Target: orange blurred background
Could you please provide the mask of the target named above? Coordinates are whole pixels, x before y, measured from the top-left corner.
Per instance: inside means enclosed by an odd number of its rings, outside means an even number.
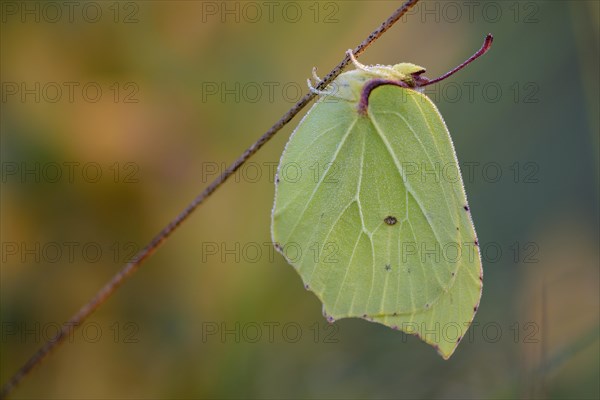
[[[594,1],[502,1],[456,2],[423,1],[361,56],[363,64],[411,62],[427,67],[430,78],[443,74],[472,54],[489,31],[496,36],[492,51],[453,77],[428,91],[443,115],[453,137],[484,258],[484,294],[470,335],[447,362],[419,340],[363,320],[342,320],[328,326],[316,297],[304,290],[299,276],[270,245],[270,213],[274,195],[273,172],[298,116],[204,204],[138,272],[55,353],[33,372],[14,393],[12,398],[565,398],[599,398],[599,213],[598,209],[599,83],[599,4]],[[273,2],[150,1],[142,2],[34,2],[6,1],[1,3],[1,144],[2,166],[1,221],[2,237],[0,379],[2,383],[136,252],[306,92],[306,81],[314,65],[323,76],[402,3],[393,1]]]

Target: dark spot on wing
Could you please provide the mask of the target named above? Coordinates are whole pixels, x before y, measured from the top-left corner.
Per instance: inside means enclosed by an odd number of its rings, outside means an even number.
[[[451,272],[451,275],[454,276],[455,276],[455,272]]]
[[[274,246],[277,250],[281,252],[282,251],[282,247],[278,242],[274,242]]]
[[[388,225],[395,225],[397,222],[397,218],[393,216],[387,216],[384,220],[384,222]]]
[[[478,307],[476,306],[474,306],[473,310],[475,313],[478,309]]]
[[[475,240],[474,243],[476,246],[479,246],[478,240]]]
[[[330,324],[334,323],[335,321],[335,319],[331,316],[326,313],[324,309],[323,310],[323,315]]]
[[[460,336],[459,338],[458,336],[457,343],[461,341],[462,340],[462,336]]]
[[[465,209],[463,210],[469,211],[470,210],[468,206],[466,204],[463,208]]]
[[[391,265],[390,264],[386,264],[385,266],[385,270],[388,271],[392,270],[391,269]]]

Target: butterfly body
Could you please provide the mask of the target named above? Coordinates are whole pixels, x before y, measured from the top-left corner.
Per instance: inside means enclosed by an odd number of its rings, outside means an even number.
[[[452,139],[441,115],[431,100],[417,90],[421,83],[429,81],[421,75],[425,69],[414,64],[404,63],[393,66],[364,66],[356,62],[358,69],[340,75],[321,95],[293,133],[285,148],[278,168],[271,229],[275,247],[300,275],[306,288],[316,294],[323,304],[323,313],[329,321],[351,317],[364,318],[417,336],[434,347],[444,359],[451,356],[473,320],[482,292],[482,265],[478,244]]]

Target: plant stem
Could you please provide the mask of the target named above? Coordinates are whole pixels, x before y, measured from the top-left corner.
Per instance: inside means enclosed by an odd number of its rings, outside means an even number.
[[[212,182],[175,218],[152,239],[150,243],[139,252],[132,261],[126,264],[120,271],[115,274],[109,282],[102,287],[92,299],[83,306],[64,324],[56,337],[46,342],[11,378],[2,388],[0,399],[6,398],[21,381],[37,366],[42,362],[49,353],[63,343],[65,339],[114,293],[128,277],[138,270],[145,260],[149,258],[161,245],[193,212],[202,203],[232,175],[255,153],[309,103],[317,95],[310,91],[302,98],[236,160],[217,178]],[[394,24],[411,8],[420,0],[408,0],[352,51],[356,57],[360,54]],[[337,77],[350,62],[350,58],[347,54],[344,59],[320,82],[316,89],[322,90]]]

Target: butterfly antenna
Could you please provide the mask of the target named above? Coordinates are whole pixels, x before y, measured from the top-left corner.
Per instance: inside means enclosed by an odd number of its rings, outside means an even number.
[[[459,71],[478,58],[486,53],[491,47],[493,40],[493,36],[488,33],[481,48],[469,58],[461,64],[452,70],[441,76],[435,79],[429,80],[419,85],[419,87],[424,87],[436,83],[445,79],[449,77]]]

